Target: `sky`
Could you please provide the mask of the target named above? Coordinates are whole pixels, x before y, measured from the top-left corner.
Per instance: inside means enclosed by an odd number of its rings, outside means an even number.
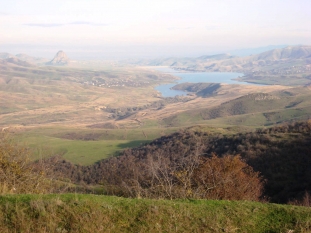
[[[311,45],[311,0],[156,0],[31,0],[0,0],[0,52],[23,53],[34,56],[53,57],[59,49],[65,51],[69,57],[78,59],[158,57],[173,56],[199,56],[225,52],[238,49],[249,48],[256,48],[271,45],[295,45],[300,44]]]

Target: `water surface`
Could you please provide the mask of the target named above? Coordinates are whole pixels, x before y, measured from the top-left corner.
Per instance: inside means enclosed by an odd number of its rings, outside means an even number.
[[[237,81],[233,79],[240,77],[244,76],[243,75],[242,73],[222,72],[182,72],[166,67],[155,67],[156,70],[164,73],[168,73],[178,77],[181,78],[174,83],[160,85],[154,88],[158,91],[161,92],[162,96],[165,97],[173,97],[177,95],[187,95],[187,91],[176,90],[170,89],[177,84],[184,83],[219,83],[236,84],[255,85],[250,83]]]

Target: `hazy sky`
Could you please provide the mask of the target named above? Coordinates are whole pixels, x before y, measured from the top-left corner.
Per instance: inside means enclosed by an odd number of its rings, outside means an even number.
[[[285,44],[311,44],[311,0],[305,0],[148,0],[0,0],[0,52],[25,53],[31,55],[52,56],[60,49],[64,50],[69,56],[80,58],[84,56],[88,58],[113,57],[160,56],[197,56],[243,48]]]

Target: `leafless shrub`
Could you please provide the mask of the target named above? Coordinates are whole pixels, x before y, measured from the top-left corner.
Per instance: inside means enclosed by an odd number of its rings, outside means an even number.
[[[24,147],[18,145],[6,134],[2,134],[0,137],[0,193],[4,194],[9,193],[45,193],[50,189],[51,185],[51,180],[45,178],[45,168],[43,163],[39,163],[35,166],[30,161],[29,157],[30,153],[28,149]]]
[[[206,158],[200,154],[201,149],[197,149],[188,154],[184,154],[177,158],[173,159],[169,156],[156,151],[152,154],[147,155],[143,160],[136,160],[132,157],[122,160],[122,165],[115,165],[116,169],[111,171],[111,180],[118,181],[112,187],[106,179],[106,185],[108,193],[119,188],[119,194],[126,196],[136,197],[159,198],[171,199],[180,198],[217,199],[252,200],[258,200],[262,193],[263,185],[262,181],[258,173],[253,171],[253,169],[241,160],[240,156],[232,156],[218,157],[214,155],[210,158]]]
[[[310,193],[306,191],[303,197],[301,198],[303,199],[298,200],[294,200],[289,202],[288,204],[301,206],[310,207],[311,207],[311,195]]]

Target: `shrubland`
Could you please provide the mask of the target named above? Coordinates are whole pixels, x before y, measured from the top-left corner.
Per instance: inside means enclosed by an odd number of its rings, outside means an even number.
[[[295,200],[300,200],[306,192],[310,193],[311,187],[310,179],[311,155],[310,147],[311,137],[311,125],[309,120],[304,122],[290,123],[279,126],[241,133],[218,134],[199,127],[192,128],[159,138],[141,147],[124,150],[119,156],[103,160],[89,166],[76,165],[59,158],[51,158],[45,163],[57,164],[53,172],[60,177],[68,179],[78,184],[91,185],[102,185],[104,193],[133,197],[171,198],[203,198],[203,193],[207,193],[211,198],[222,199],[250,199],[257,200],[263,198],[272,202],[285,203]],[[230,192],[221,192],[221,187],[231,188]],[[243,185],[247,185],[246,191],[243,191]],[[248,192],[255,194],[250,198]],[[229,197],[235,192],[236,197]],[[211,194],[214,190],[216,194]]]

